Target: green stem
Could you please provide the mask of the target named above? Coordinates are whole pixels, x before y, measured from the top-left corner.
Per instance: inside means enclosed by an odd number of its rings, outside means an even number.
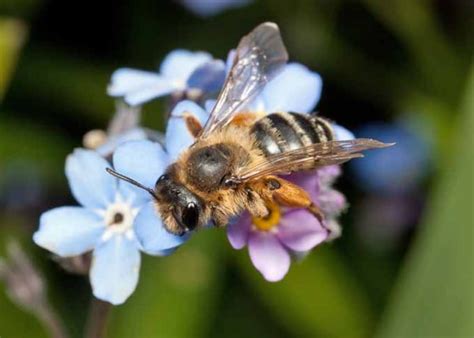
[[[58,317],[55,311],[47,304],[44,304],[37,312],[38,317],[46,328],[52,338],[68,338],[69,336],[66,331],[61,321]]]
[[[91,301],[84,337],[89,338],[100,338],[105,337],[106,333],[107,325],[112,306],[110,303],[105,302],[93,297]]]

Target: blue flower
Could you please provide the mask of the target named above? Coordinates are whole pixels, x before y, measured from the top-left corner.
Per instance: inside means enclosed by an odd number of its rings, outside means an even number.
[[[360,184],[361,188],[367,191],[389,194],[398,194],[412,191],[418,187],[421,181],[429,171],[429,166],[431,151],[429,142],[420,135],[419,128],[417,133],[401,123],[371,123],[364,126],[356,132],[361,137],[369,137],[377,139],[383,142],[395,142],[396,145],[382,151],[367,152],[364,161],[351,161],[350,166],[356,179],[355,181]]]
[[[112,135],[107,138],[106,142],[102,144],[95,149],[94,150],[100,155],[105,158],[112,155],[115,150],[121,145],[125,143],[130,141],[143,140],[147,139],[147,134],[145,129],[138,127],[128,130],[116,135]]]
[[[218,0],[220,1],[212,0],[180,0],[181,3],[191,11],[198,15],[203,17],[207,17],[215,15],[228,9],[242,7],[250,3],[253,0]]]
[[[172,111],[166,127],[165,144],[167,152],[172,160],[175,160],[179,157],[180,153],[194,143],[195,139],[187,127],[184,118],[187,114],[194,116],[200,123],[203,127],[209,116],[209,115],[205,110],[195,103],[189,100],[185,100],[178,103]]]
[[[304,65],[297,63],[288,63],[278,75],[265,86],[261,93],[245,106],[240,111],[256,113],[259,117],[276,112],[294,112],[306,114],[313,112],[320,98],[322,90],[322,80],[319,74],[310,70]],[[337,140],[349,140],[354,138],[353,134],[343,127],[337,124],[333,124]],[[229,70],[235,54],[232,50],[227,58],[227,70]],[[211,111],[216,101],[209,99],[206,103],[206,110]]]
[[[115,97],[123,97],[126,103],[133,106],[140,105],[159,97],[176,93],[197,92],[198,95],[215,92],[219,90],[223,83],[225,78],[225,65],[223,61],[213,59],[210,54],[203,52],[192,52],[185,50],[176,50],[169,53],[161,64],[159,73],[126,68],[121,68],[114,72],[111,78],[111,82],[108,88],[108,94]]]
[[[288,64],[282,72],[263,89],[262,93],[255,98],[251,103],[242,109],[243,112],[250,111],[263,116],[272,112],[285,111],[294,111],[304,113],[310,113],[318,101],[321,93],[322,82],[320,76],[299,64]],[[184,118],[187,115],[193,115],[204,126],[209,116],[209,112],[216,101],[209,100],[206,104],[206,110],[190,100],[184,100],[177,104],[171,113],[166,130],[165,143],[168,156],[170,161],[175,161],[183,151],[196,141],[188,128]],[[154,250],[154,245],[155,235],[147,233],[139,237],[143,246],[149,250]],[[352,134],[342,127],[334,125],[337,138],[341,140],[354,138]],[[150,206],[139,213],[148,216],[152,215],[153,206]],[[134,176],[123,173],[134,178]],[[161,219],[156,221],[161,223]]]
[[[81,206],[66,206],[53,209],[42,214],[40,221],[40,227],[33,237],[36,244],[62,257],[70,257],[93,251],[93,256],[90,274],[90,279],[94,295],[98,298],[114,304],[121,304],[129,297],[136,287],[138,280],[140,264],[140,251],[156,255],[165,255],[184,242],[187,238],[173,235],[165,231],[160,220],[155,214],[149,194],[108,174],[105,169],[111,165],[97,153],[90,150],[78,149],[66,159],[66,173],[72,193]],[[169,162],[168,156],[159,144],[148,141],[131,141],[119,147],[114,153],[113,163],[116,170],[132,177],[149,186],[153,186],[158,176],[162,174]],[[146,158],[146,163],[141,164]]]
[[[263,90],[244,110],[255,112],[265,112],[269,113],[278,112],[288,112],[309,113],[313,111],[320,98],[322,89],[322,80],[319,74],[313,72],[303,65],[298,63],[290,63],[285,66],[281,72],[271,81],[267,84]]]

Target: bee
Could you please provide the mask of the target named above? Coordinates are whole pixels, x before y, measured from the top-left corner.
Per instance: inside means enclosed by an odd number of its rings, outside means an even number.
[[[340,164],[354,158],[362,157],[361,151],[373,148],[381,148],[389,145],[370,139],[357,139],[345,141],[335,140],[334,131],[328,120],[317,116],[294,113],[274,113],[261,118],[251,113],[241,113],[241,108],[259,93],[264,86],[281,71],[289,58],[276,24],[267,22],[260,25],[241,40],[236,50],[236,55],[223,87],[205,125],[201,126],[198,121],[189,116],[185,117],[188,127],[195,137],[195,142],[178,157],[157,180],[154,188],[145,187],[132,179],[109,169],[109,173],[148,191],[156,201],[156,209],[163,221],[165,227],[171,234],[182,235],[210,224],[221,227],[246,210],[254,217],[268,217],[272,206],[276,204],[284,207],[305,208],[322,222],[324,215],[305,190],[280,176],[289,173],[316,169],[328,165]]]

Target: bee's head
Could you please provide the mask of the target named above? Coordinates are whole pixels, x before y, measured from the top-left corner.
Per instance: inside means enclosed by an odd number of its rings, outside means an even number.
[[[118,178],[126,181],[150,193],[157,203],[158,209],[163,220],[166,230],[177,235],[182,235],[199,227],[205,223],[202,215],[203,205],[202,200],[190,191],[183,185],[178,183],[171,178],[169,174],[165,174],[159,177],[153,189],[144,186],[138,182],[107,167],[106,171]]]
[[[157,180],[154,191],[160,212],[165,222],[165,226],[167,230],[175,234],[181,235],[189,231],[191,231],[201,226],[203,222],[203,203],[201,199],[181,184],[172,179],[169,174],[164,174]]]

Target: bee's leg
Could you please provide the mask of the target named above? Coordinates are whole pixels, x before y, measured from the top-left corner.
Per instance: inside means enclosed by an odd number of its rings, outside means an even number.
[[[188,113],[184,113],[183,116],[184,121],[188,130],[191,134],[192,136],[196,138],[200,133],[202,129],[202,126],[199,120],[193,115]]]
[[[228,223],[228,218],[220,217],[216,217],[212,219],[212,223],[214,227],[221,228],[226,226],[229,222]]]
[[[227,225],[229,221],[229,217],[220,209],[217,203],[213,202],[210,203],[210,213],[209,217],[211,221],[212,225],[219,228]]]
[[[258,193],[248,186],[246,189],[246,199],[245,204],[246,208],[250,214],[254,217],[262,218],[268,216],[269,212],[269,211],[264,200]]]
[[[323,225],[325,218],[323,213],[319,207],[312,201],[308,193],[300,187],[284,179],[274,176],[269,176],[265,178],[265,184],[267,191],[267,196],[271,194],[272,201],[273,200],[282,206],[298,208],[305,208],[319,220]]]

